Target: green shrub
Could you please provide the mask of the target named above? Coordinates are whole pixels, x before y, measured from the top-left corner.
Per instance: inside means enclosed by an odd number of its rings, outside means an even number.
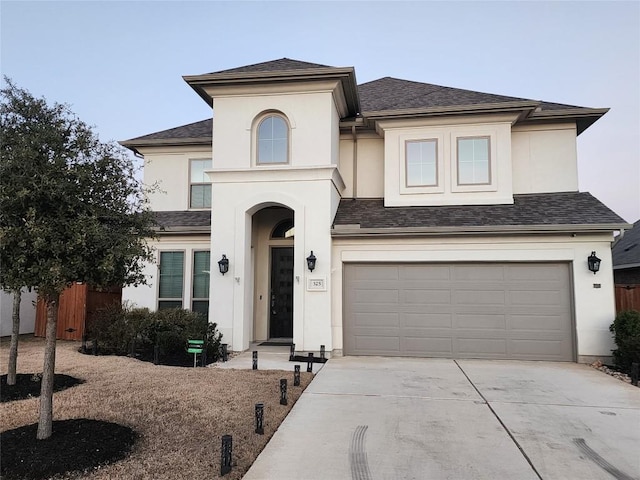
[[[131,344],[135,339],[135,353],[137,357],[148,361],[154,359],[154,347],[158,346],[160,363],[189,364],[193,361],[193,357],[186,353],[186,347],[189,339],[204,339],[207,352],[207,363],[218,360],[221,336],[215,323],[210,324],[202,314],[181,309],[161,310],[153,313],[146,309],[136,309],[128,306],[114,305],[100,310],[88,321],[87,332],[89,339],[97,339],[100,352],[106,354],[127,355],[131,353]]]
[[[640,363],[640,312],[633,310],[619,312],[609,330],[614,333],[614,338],[617,348],[612,351],[616,366],[625,372],[630,373],[632,363]]]

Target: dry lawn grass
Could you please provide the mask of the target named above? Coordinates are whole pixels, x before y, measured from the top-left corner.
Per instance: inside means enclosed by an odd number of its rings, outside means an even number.
[[[249,468],[311,380],[313,374],[301,372],[301,387],[293,387],[293,373],[277,371],[228,370],[214,368],[190,368],[158,366],[125,357],[84,355],[78,352],[79,342],[57,341],[56,372],[82,378],[85,383],[54,394],[54,420],[85,418],[114,422],[133,428],[141,435],[130,457],[120,462],[74,478],[109,479],[119,478],[136,479],[173,479],[220,478],[220,444],[222,434],[231,434],[233,438],[233,470],[224,479],[240,479]],[[0,428],[4,431],[37,422],[38,414],[38,398],[0,404]],[[22,336],[18,359],[18,373],[33,373],[42,371],[44,339]],[[258,402],[264,402],[264,435],[255,434],[254,405]],[[289,378],[288,406],[279,405],[279,378]],[[7,373],[8,339],[3,339],[0,346],[0,372]]]

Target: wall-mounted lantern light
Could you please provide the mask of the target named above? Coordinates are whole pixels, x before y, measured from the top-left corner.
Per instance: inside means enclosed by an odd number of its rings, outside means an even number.
[[[600,267],[601,259],[600,259],[595,255],[595,251],[593,251],[587,260],[588,264],[588,269],[594,273],[594,275],[599,271]]]
[[[316,258],[312,250],[310,254],[306,259],[308,268],[312,273],[315,268],[316,264]]]
[[[219,269],[220,273],[223,275],[228,272],[229,266],[229,261],[226,256],[226,255],[223,254],[221,260],[218,261]]]

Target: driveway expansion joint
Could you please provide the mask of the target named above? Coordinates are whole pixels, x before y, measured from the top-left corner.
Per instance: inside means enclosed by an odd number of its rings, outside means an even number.
[[[526,453],[523,448],[509,429],[496,412],[492,407],[491,403],[487,400],[460,365],[457,360],[453,360],[467,380],[480,396],[484,401],[487,406],[492,413],[519,450],[531,468],[540,480],[543,480],[543,478],[536,468],[529,456]]]

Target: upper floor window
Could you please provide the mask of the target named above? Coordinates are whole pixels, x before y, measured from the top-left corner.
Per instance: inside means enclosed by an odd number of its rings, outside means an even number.
[[[190,162],[190,197],[189,204],[190,208],[211,208],[211,184],[205,172],[205,170],[212,168],[212,159],[192,159]]]
[[[484,136],[482,137],[461,137],[457,138],[457,181],[458,185],[479,185],[491,183],[490,157],[490,137]]]
[[[257,164],[277,164],[288,163],[288,146],[289,128],[285,119],[279,115],[271,114],[262,119],[257,128]]]
[[[438,182],[437,177],[437,139],[428,139],[430,140],[410,141],[405,142],[406,152],[406,187],[427,186],[437,186]]]

